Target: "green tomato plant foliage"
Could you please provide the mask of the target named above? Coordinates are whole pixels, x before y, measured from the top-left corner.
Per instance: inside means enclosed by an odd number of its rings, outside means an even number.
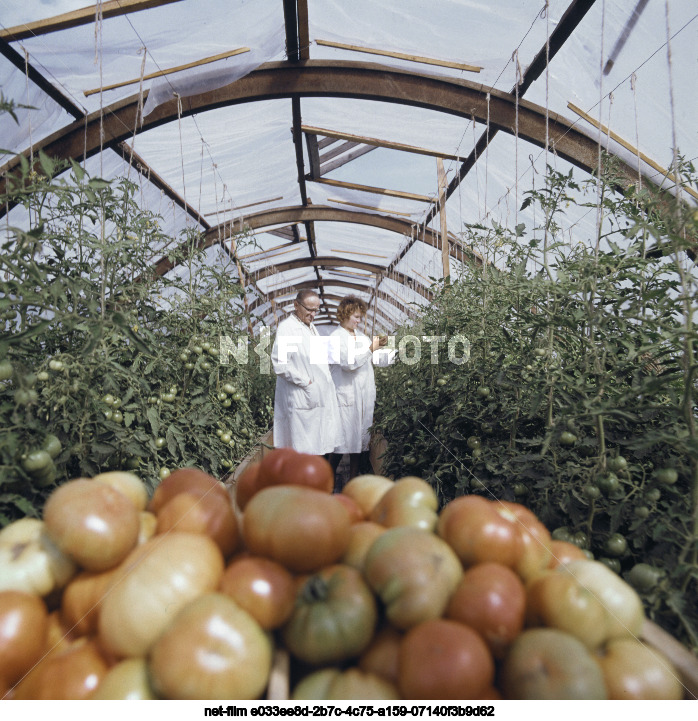
[[[526,503],[550,529],[565,528],[566,537],[582,544],[595,558],[610,558],[623,575],[641,562],[663,570],[662,583],[646,584],[643,595],[648,615],[691,648],[698,648],[698,508],[697,348],[698,273],[693,259],[698,236],[698,214],[673,197],[632,188],[619,195],[612,163],[607,158],[602,176],[584,185],[549,167],[547,177],[522,203],[534,210],[535,228],[470,225],[461,235],[462,245],[478,254],[458,276],[435,282],[434,301],[395,333],[398,350],[402,336],[466,337],[471,343],[469,360],[457,365],[448,359],[446,342],[441,343],[436,361],[428,350],[413,362],[410,350],[392,366],[378,370],[374,431],[385,438],[384,472],[389,476],[419,475],[431,483],[443,503],[465,492]],[[585,238],[565,212],[573,205],[598,217],[595,236]],[[681,177],[695,187],[697,178],[693,165],[681,160]],[[434,386],[434,380],[449,374],[447,386]],[[472,436],[483,440],[476,453],[472,449]]]
[[[174,239],[166,234],[162,218],[138,206],[139,186],[125,178],[110,182],[88,176],[76,162],[61,171],[50,158],[39,156],[44,177],[24,166],[22,178],[12,177],[0,202],[25,206],[28,225],[3,230],[0,247],[0,526],[25,515],[39,516],[46,497],[59,482],[110,470],[133,470],[152,488],[159,483],[162,469],[194,465],[220,478],[244,458],[271,423],[274,374],[259,373],[259,359],[250,346],[247,364],[219,354],[220,336],[228,336],[234,344],[249,337],[235,259],[221,252],[222,262],[208,263],[199,235],[191,230]],[[237,402],[225,408],[219,399],[223,384],[233,384],[239,393]],[[176,272],[157,274],[154,263],[162,257]],[[215,430],[226,427],[232,441],[223,445]],[[208,349],[201,357],[192,351],[195,341]],[[235,239],[239,248],[250,242],[243,233]],[[185,352],[192,364],[181,362]]]

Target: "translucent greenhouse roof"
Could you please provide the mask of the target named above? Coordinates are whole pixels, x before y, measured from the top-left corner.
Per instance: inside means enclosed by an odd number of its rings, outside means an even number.
[[[520,208],[528,190],[540,183],[548,166],[583,179],[595,170],[602,148],[618,157],[624,183],[644,182],[676,193],[670,171],[676,150],[689,162],[698,159],[698,4],[692,0],[283,0],[113,0],[86,7],[83,0],[0,0],[0,90],[17,104],[17,124],[8,113],[0,116],[4,172],[18,165],[16,155],[38,149],[83,163],[90,174],[106,178],[138,175],[141,205],[162,217],[162,229],[173,238],[186,226],[200,231],[207,262],[233,265],[221,246],[233,231],[245,229],[255,242],[237,251],[257,328],[276,323],[300,286],[318,289],[324,299],[318,324],[332,323],[336,305],[348,292],[360,295],[376,308],[376,325],[387,330],[409,320],[415,309],[429,302],[435,281],[481,259],[464,243],[464,228],[473,224],[533,227],[533,210]],[[563,230],[574,243],[594,236],[595,215],[582,208]],[[23,208],[10,209],[7,223],[22,223]],[[684,187],[681,199],[695,206],[698,192]],[[153,264],[163,259],[163,248],[153,247]],[[180,272],[161,262],[161,272]]]

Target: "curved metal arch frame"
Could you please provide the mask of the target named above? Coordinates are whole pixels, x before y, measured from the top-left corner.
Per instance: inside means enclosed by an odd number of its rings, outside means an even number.
[[[306,288],[313,289],[320,287],[326,288],[328,286],[343,288],[371,294],[375,290],[370,286],[338,280],[330,279],[322,279],[314,281],[304,281],[300,283],[276,289],[273,292],[267,293],[265,299],[256,299],[249,305],[249,311],[252,312],[261,305],[275,299],[279,296]],[[409,316],[411,311],[390,295],[384,291],[379,290],[377,296],[379,299],[384,300],[394,306],[397,310],[405,315]],[[340,297],[328,294],[324,297]]]
[[[518,137],[543,148],[547,137],[549,149],[589,173],[597,167],[599,142],[582,133],[567,119],[540,106],[521,99],[517,101],[510,94],[471,81],[412,72],[375,63],[319,60],[297,62],[269,62],[227,86],[161,104],[140,123],[136,123],[140,97],[136,94],[76,121],[34,145],[34,152],[41,149],[55,157],[81,159],[95,154],[103,147],[111,147],[132,136],[135,129],[139,133],[193,114],[241,103],[260,100],[297,97],[343,97],[390,102],[420,107],[486,123],[512,135],[517,132],[517,106],[518,110]],[[630,181],[634,181],[636,173],[624,163]],[[14,160],[5,169],[12,170],[20,161]]]
[[[40,148],[54,157],[79,160],[95,154],[102,148],[115,146],[133,135],[135,129],[139,133],[193,114],[241,103],[274,98],[342,97],[391,102],[443,112],[484,123],[541,147],[548,145],[549,149],[586,172],[594,172],[598,162],[598,141],[582,133],[568,120],[537,105],[489,87],[462,79],[447,78],[393,68],[375,63],[341,61],[308,60],[300,62],[268,62],[237,81],[221,88],[161,104],[141,124],[136,123],[140,97],[134,95],[78,120],[33,146],[35,152]],[[618,169],[623,182],[635,183],[637,173],[621,160]],[[314,221],[314,206],[301,206],[299,213]],[[385,221],[394,219],[378,214],[361,214],[356,218],[377,217]],[[20,164],[17,157],[4,168],[10,172]],[[5,178],[0,180],[0,193],[5,189]],[[309,259],[317,266],[317,259]],[[300,266],[310,265],[306,260]]]

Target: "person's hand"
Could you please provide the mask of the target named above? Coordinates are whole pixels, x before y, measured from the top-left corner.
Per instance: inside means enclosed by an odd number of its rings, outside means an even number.
[[[388,337],[387,335],[383,335],[379,337],[380,341],[380,345],[381,347],[387,345],[388,341]]]
[[[373,336],[373,339],[370,348],[371,352],[376,350],[387,343],[387,336]]]

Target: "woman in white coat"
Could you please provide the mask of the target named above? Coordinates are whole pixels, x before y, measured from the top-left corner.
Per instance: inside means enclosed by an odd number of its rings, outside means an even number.
[[[362,300],[354,296],[347,296],[341,301],[337,311],[337,316],[340,326],[331,334],[331,338],[338,338],[339,352],[338,362],[332,364],[330,368],[336,390],[343,441],[336,447],[332,463],[335,469],[344,454],[348,453],[350,457],[350,479],[358,475],[361,453],[369,450],[370,433],[369,429],[373,422],[376,393],[373,364],[373,353],[387,343],[387,336],[375,336],[371,339],[358,329],[367,312],[367,304]]]

